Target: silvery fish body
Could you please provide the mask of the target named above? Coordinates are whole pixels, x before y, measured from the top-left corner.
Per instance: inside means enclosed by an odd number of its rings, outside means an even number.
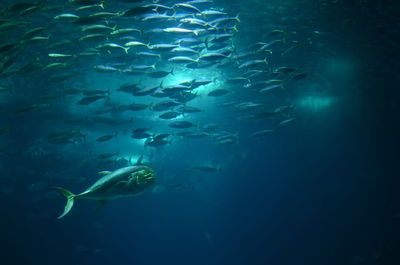
[[[130,166],[128,167],[120,168],[108,174],[101,178],[97,181],[91,186],[82,193],[77,195],[78,198],[88,199],[95,200],[111,200],[117,198],[131,196],[135,195],[142,192],[149,186],[154,183],[154,179],[155,180],[153,171],[147,166]]]
[[[83,192],[76,195],[65,189],[58,187],[54,187],[53,189],[59,192],[67,198],[67,202],[63,214],[57,218],[63,218],[71,209],[75,199],[83,199],[96,200],[100,202],[100,207],[104,205],[107,201],[119,198],[133,196],[142,192],[152,185],[155,181],[154,173],[152,169],[146,166],[131,166],[118,169],[112,172],[105,172],[106,174]]]

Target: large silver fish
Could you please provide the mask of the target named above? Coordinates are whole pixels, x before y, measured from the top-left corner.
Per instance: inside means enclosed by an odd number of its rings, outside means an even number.
[[[83,192],[76,195],[65,189],[58,187],[54,187],[52,188],[67,198],[67,203],[62,214],[58,217],[59,219],[65,216],[70,211],[73,206],[75,199],[83,199],[96,200],[101,204],[96,208],[101,208],[106,202],[117,198],[133,196],[139,194],[152,185],[155,181],[155,176],[153,170],[146,166],[130,166],[128,167],[121,168],[111,172],[106,172],[106,175],[101,178]]]

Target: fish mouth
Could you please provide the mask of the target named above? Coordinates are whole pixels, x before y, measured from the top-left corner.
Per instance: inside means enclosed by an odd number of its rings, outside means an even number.
[[[151,173],[147,173],[144,177],[143,175],[143,180],[149,183],[157,181],[156,180],[154,173],[150,172]]]
[[[150,178],[146,178],[145,181],[149,183],[152,183],[156,181],[155,177],[148,177]]]

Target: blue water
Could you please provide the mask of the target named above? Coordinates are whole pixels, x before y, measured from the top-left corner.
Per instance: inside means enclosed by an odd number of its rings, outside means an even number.
[[[219,0],[206,4],[197,4],[201,10],[210,9],[226,12],[228,17],[239,15],[240,21],[233,19],[237,32],[228,25],[224,32],[234,34],[224,46],[227,57],[206,68],[192,69],[186,65],[170,63],[164,51],[154,67],[158,70],[175,70],[165,78],[151,79],[146,71],[137,75],[124,75],[122,63],[151,65],[153,58],[141,59],[130,56],[136,48],[130,48],[128,55],[121,50],[100,51],[94,56],[83,57],[77,54],[107,41],[74,42],[84,35],[76,22],[56,20],[52,17],[65,13],[76,13],[79,6],[63,1],[48,0],[31,13],[20,13],[30,7],[17,7],[14,1],[2,1],[1,24],[3,38],[0,43],[1,66],[0,93],[0,208],[1,264],[67,264],[72,265],[101,264],[229,265],[400,264],[400,211],[398,191],[398,92],[397,59],[396,28],[399,24],[395,14],[399,7],[397,3],[298,0],[294,1]],[[142,156],[144,163],[155,170],[157,183],[139,196],[110,201],[101,210],[95,210],[96,202],[77,199],[71,213],[58,220],[66,200],[50,188],[58,185],[79,194],[99,178],[98,171],[118,169],[133,164]],[[116,91],[120,86],[133,81],[143,87],[158,86],[162,88],[192,79],[210,80],[210,84],[188,89],[194,98],[185,104],[202,110],[198,113],[186,113],[172,120],[161,120],[153,107],[165,98],[133,95]],[[283,79],[283,88],[266,95],[242,85],[227,85],[227,80],[249,74],[237,67],[247,59],[234,59],[241,51],[256,52],[254,59],[268,58],[269,64],[259,63],[266,76],[249,78],[249,84],[279,78]],[[171,43],[180,37],[166,33],[150,33],[155,29],[176,26],[176,21],[146,22],[137,17],[114,16],[97,24],[116,25],[120,28],[138,27],[145,32],[139,37],[151,44]],[[147,126],[152,134],[169,133],[167,144],[156,147],[148,146],[149,140],[132,139],[131,130]],[[133,6],[142,6],[152,2],[134,3],[108,0],[104,10],[96,8],[86,14],[104,11],[119,12]],[[76,102],[85,97],[82,92],[92,90],[110,90],[110,96],[87,105],[80,105]],[[146,110],[99,113],[95,111],[133,103],[147,104]],[[20,35],[39,25],[47,27],[34,36],[49,36],[48,40],[29,43]],[[86,137],[67,138],[71,143],[51,143],[52,134],[66,131],[83,133]],[[268,118],[248,118],[254,114],[273,110],[283,105],[290,109]],[[259,109],[242,112],[234,107],[243,102],[260,103]],[[273,77],[272,72],[283,66],[296,68],[295,74]],[[172,129],[168,123],[183,120],[193,122],[191,129]],[[274,40],[284,41],[271,48],[271,54],[257,52],[258,47]],[[112,73],[101,73],[93,69],[97,65],[115,66],[118,70]],[[69,38],[74,41],[65,48],[51,49],[49,45]],[[181,132],[208,132],[206,137],[197,139],[177,134]],[[75,55],[67,60],[49,58],[50,51]],[[46,64],[65,62],[72,64],[64,68],[45,70]],[[216,89],[228,89],[228,95],[213,97],[207,94]],[[96,155],[116,152],[105,165]],[[265,129],[273,129],[272,133],[258,138],[250,135]],[[208,42],[214,35],[208,31],[204,35],[192,36]],[[61,81],[51,80],[54,75],[67,73],[72,75]],[[6,28],[3,24],[22,20],[29,23]],[[34,61],[42,65],[36,70],[22,71]],[[104,135],[114,135],[111,140],[100,142],[95,140]],[[81,90],[78,94],[62,94],[70,88]],[[292,77],[297,73],[307,73],[307,77],[297,80]],[[274,38],[267,34],[274,30],[283,31]],[[169,7],[178,1],[158,1]],[[196,58],[210,47],[200,44],[201,51]],[[216,129],[208,131],[204,127],[215,123]],[[212,173],[195,169],[205,165]],[[109,41],[125,43],[109,35]],[[225,143],[220,135],[226,135],[231,142]],[[11,49],[3,45],[16,41]],[[232,101],[231,107],[219,106]],[[183,107],[183,98],[175,98]],[[107,117],[106,122],[94,118]]]

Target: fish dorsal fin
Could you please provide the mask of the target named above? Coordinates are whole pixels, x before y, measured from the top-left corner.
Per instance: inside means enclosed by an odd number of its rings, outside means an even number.
[[[107,175],[111,173],[111,171],[101,171],[96,174],[101,175],[103,175],[101,176]]]
[[[105,200],[98,200],[98,204],[99,203],[96,207],[95,210],[98,210],[104,207],[104,205],[108,202]]]

